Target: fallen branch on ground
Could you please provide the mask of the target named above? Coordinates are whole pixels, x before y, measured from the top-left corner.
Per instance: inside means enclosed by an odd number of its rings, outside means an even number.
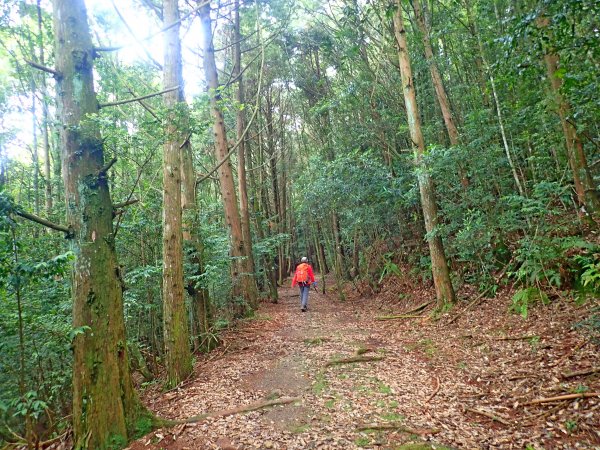
[[[517,336],[497,337],[493,337],[490,339],[502,341],[525,340],[528,340],[537,338],[541,338],[540,337],[539,335],[524,335],[522,336]]]
[[[586,339],[583,341],[574,348],[569,352],[564,355],[554,366],[550,366],[553,367],[560,366],[564,361],[570,357],[575,353],[586,345],[591,340],[587,339]]]
[[[498,276],[494,278],[494,283],[485,290],[478,295],[478,296],[453,318],[446,324],[450,325],[463,315],[463,314],[474,306],[490,291],[497,285],[504,275],[512,262],[513,258],[512,257],[504,267]]]
[[[424,303],[411,310],[407,311],[402,314],[406,315],[410,315],[410,314],[418,312],[424,309],[432,303],[433,303],[433,299],[429,301]]]
[[[565,406],[562,402],[561,403],[553,407],[548,410],[542,412],[525,418],[527,420],[519,424],[526,427],[538,424],[540,419],[548,416],[556,412]]]
[[[493,413],[485,411],[475,409],[467,407],[465,407],[465,411],[471,412],[480,415],[487,417],[493,420],[494,421],[496,421],[505,425],[511,425],[511,423],[507,420]]]
[[[345,358],[332,360],[326,363],[325,367],[342,364],[352,363],[357,362],[362,362],[379,361],[384,358],[380,356],[355,356],[353,357]]]
[[[600,372],[600,367],[594,367],[596,368],[591,368],[573,372],[563,373],[562,376],[564,378],[571,378],[575,377],[588,375]]]
[[[379,321],[392,320],[399,319],[418,318],[425,317],[427,316],[419,315],[392,315],[388,316],[377,316],[375,319]]]
[[[400,423],[392,422],[393,423],[369,424],[361,425],[357,427],[357,431],[378,430],[392,430],[399,431],[411,434],[420,435],[424,435],[435,434],[441,431],[437,429],[417,429],[409,427]]]
[[[440,389],[441,385],[440,380],[436,375],[437,386],[434,390],[434,392],[426,399],[425,403],[427,403],[437,394]]]
[[[301,397],[283,397],[273,400],[263,400],[246,405],[226,410],[218,411],[210,413],[207,413],[191,417],[187,419],[176,421],[176,424],[189,423],[197,423],[209,418],[224,417],[237,414],[254,411],[272,406],[283,405],[293,403],[301,400]]]
[[[552,397],[537,399],[522,404],[524,405],[530,405],[558,401],[575,399],[582,398],[589,398],[600,397],[600,392],[594,392],[590,393],[584,393],[570,394]]]
[[[373,352],[375,350],[372,348],[361,348],[363,347],[356,349],[355,354],[357,356],[359,356],[369,352]]]

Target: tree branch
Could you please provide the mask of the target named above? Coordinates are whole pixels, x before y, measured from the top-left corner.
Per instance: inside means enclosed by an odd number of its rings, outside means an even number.
[[[102,167],[99,171],[99,176],[101,177],[105,176],[108,171],[117,161],[117,158],[115,157],[112,159]]]
[[[137,37],[121,13],[116,5],[114,0],[110,0],[114,9],[121,21],[124,25],[130,34],[136,41],[140,46],[146,55],[153,64],[162,71],[163,67],[159,62],[155,60],[149,51],[143,43]]]
[[[149,40],[166,31],[187,19],[187,18],[196,13],[204,6],[210,3],[211,0],[207,0],[198,5],[198,6],[184,15],[178,20],[172,23],[156,32],[150,34],[143,38],[139,39],[134,37],[137,44],[140,44],[141,42]],[[134,44],[125,44],[120,46],[106,47],[98,47],[93,50],[100,51],[117,51],[130,46]]]
[[[179,89],[180,86],[175,86],[164,90],[150,94],[138,97],[125,100],[118,101],[101,104],[100,103],[99,108],[111,107],[129,103],[136,102],[149,98],[160,95]]]
[[[71,226],[67,226],[59,225],[37,216],[23,211],[16,210],[15,213],[19,216],[26,219],[52,229],[65,233],[67,239],[73,237],[73,230]]]
[[[118,209],[126,207],[136,203],[140,201],[139,200],[134,198],[123,202],[113,204],[113,209]]]
[[[35,68],[40,70],[51,74],[57,79],[62,78],[62,74],[58,71],[54,69],[42,65],[30,60],[26,59],[25,58],[25,62],[29,65]]]

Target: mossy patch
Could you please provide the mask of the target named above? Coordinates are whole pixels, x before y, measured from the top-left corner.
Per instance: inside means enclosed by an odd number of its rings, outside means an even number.
[[[300,434],[309,431],[311,427],[310,424],[301,424],[290,427],[289,430],[290,432],[296,434]]]
[[[315,383],[313,384],[312,389],[315,394],[318,395],[322,394],[327,388],[328,387],[328,383],[325,379],[323,375],[318,375]]]
[[[412,443],[408,444],[405,444],[395,448],[395,450],[453,450],[448,447],[437,445],[425,443]]]

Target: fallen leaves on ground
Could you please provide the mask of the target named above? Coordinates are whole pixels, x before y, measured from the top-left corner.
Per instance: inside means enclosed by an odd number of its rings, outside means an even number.
[[[279,305],[262,304],[258,320],[247,320],[225,334],[223,347],[198,359],[193,380],[176,390],[162,394],[157,386],[144,392],[145,403],[161,417],[177,419],[240,407],[265,399],[299,396],[300,402],[226,417],[215,417],[184,427],[158,430],[133,443],[130,449],[248,449],[252,448],[305,449],[393,448],[404,443],[425,441],[457,448],[592,448],[600,446],[600,398],[592,397],[536,403],[529,402],[568,394],[600,391],[600,373],[592,371],[599,366],[597,345],[573,326],[587,316],[593,305],[579,306],[563,301],[534,309],[527,320],[508,312],[509,294],[483,301],[451,324],[447,323],[467,302],[434,321],[429,314],[433,304],[419,317],[385,321],[376,320],[382,315],[401,315],[433,298],[432,289],[398,284],[369,299],[358,295],[341,302],[331,293],[327,295],[311,293],[309,312],[300,312],[296,290],[281,288]],[[352,358],[367,352],[372,358],[357,358],[361,361],[326,367],[330,362]],[[565,378],[564,373],[591,370],[589,374]],[[365,424],[377,424],[377,429],[365,428]]]

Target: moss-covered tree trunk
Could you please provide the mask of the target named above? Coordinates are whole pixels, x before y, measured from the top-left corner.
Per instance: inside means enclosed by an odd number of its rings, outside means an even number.
[[[83,0],[53,0],[56,45],[56,69],[61,74],[57,79],[57,115],[61,124],[62,163],[68,221],[73,230],[71,241],[76,258],[73,273],[73,324],[75,328],[73,374],[73,427],[75,448],[102,449],[125,444],[132,435],[138,418],[145,412],[133,388],[130,376],[123,312],[122,285],[115,249],[112,216],[113,210],[106,173],[102,140],[93,117],[98,113],[98,105],[93,87],[93,49]]]
[[[455,302],[455,296],[441,238],[437,233],[438,217],[438,210],[435,197],[435,187],[424,163],[425,145],[421,127],[411,66],[402,14],[401,0],[397,0],[397,7],[394,16],[394,30],[398,46],[399,62],[405,103],[411,139],[413,143],[418,174],[418,181],[426,230],[429,235],[428,240],[432,266],[432,272],[438,304],[441,305],[446,302]]]
[[[188,322],[184,300],[182,215],[181,200],[182,179],[181,172],[181,147],[187,137],[180,126],[182,111],[180,99],[182,95],[179,89],[165,94],[165,104],[170,109],[165,124],[165,137],[163,163],[163,302],[165,354],[165,360],[167,371],[167,386],[175,386],[189,376],[192,370],[192,364],[189,340]],[[165,32],[164,67],[164,85],[166,89],[175,86],[183,87],[181,64],[181,48],[179,36],[179,14],[177,0],[164,0],[163,5],[163,16],[165,25],[170,28]]]

